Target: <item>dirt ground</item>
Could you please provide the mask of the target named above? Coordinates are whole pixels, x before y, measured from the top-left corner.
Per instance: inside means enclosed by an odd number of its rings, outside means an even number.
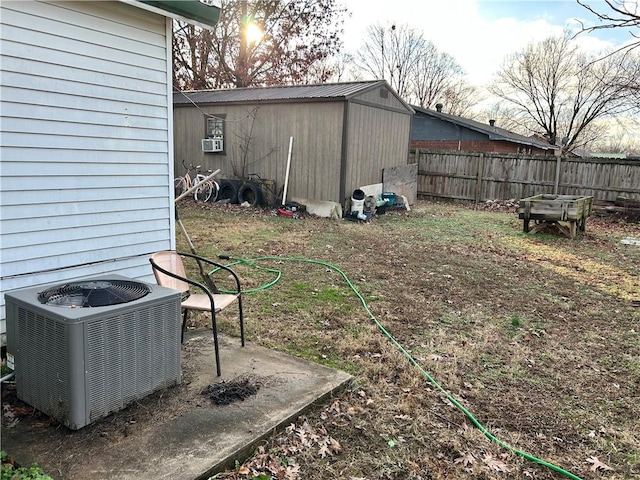
[[[199,254],[210,257],[225,255],[241,277],[245,291],[246,336],[250,341],[349,372],[356,379],[346,390],[274,436],[238,467],[214,476],[220,479],[414,479],[631,479],[640,477],[640,248],[628,240],[640,240],[640,225],[636,217],[601,213],[588,218],[586,233],[573,240],[551,233],[524,235],[513,204],[456,204],[421,201],[409,211],[395,209],[362,224],[307,216],[299,220],[272,216],[269,209],[181,203],[180,216]],[[233,311],[219,317],[221,331],[237,335]],[[184,237],[177,232],[178,250],[188,250]],[[206,326],[195,318],[191,327]],[[226,278],[220,278],[217,285],[224,289]],[[249,391],[257,385],[241,385]]]
[[[349,390],[274,437],[244,464],[215,478],[359,479],[630,478],[640,476],[640,247],[621,243],[625,239],[640,239],[640,225],[633,215],[598,213],[588,219],[586,233],[575,240],[552,234],[524,235],[514,204],[492,203],[473,205],[420,202],[410,211],[393,211],[362,224],[309,217],[297,220],[270,217],[270,211],[228,206],[183,205],[181,214],[198,250],[210,256],[224,254],[239,258],[268,257],[255,263],[280,270],[282,277],[276,285],[246,295],[248,334],[253,341],[349,371],[357,379]],[[234,267],[241,272],[246,288],[259,288],[272,277],[241,262]],[[361,302],[332,265],[338,267],[361,294]],[[295,259],[314,259],[317,264]]]

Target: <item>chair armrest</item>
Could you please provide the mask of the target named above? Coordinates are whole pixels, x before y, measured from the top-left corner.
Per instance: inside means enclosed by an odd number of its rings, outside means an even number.
[[[232,269],[227,266],[220,263],[204,257],[194,254],[188,253],[178,252],[179,255],[194,259],[195,260],[203,262],[225,271],[226,271],[232,275],[236,283],[236,290],[239,295],[241,292],[241,285],[240,280],[238,276]]]
[[[157,269],[157,270],[170,277],[178,279],[183,281],[202,290],[209,298],[211,306],[212,312],[215,311],[215,306],[214,299],[210,291],[206,288],[204,284],[197,282],[185,277],[180,276],[157,265],[151,257],[149,260],[151,264],[153,269]]]

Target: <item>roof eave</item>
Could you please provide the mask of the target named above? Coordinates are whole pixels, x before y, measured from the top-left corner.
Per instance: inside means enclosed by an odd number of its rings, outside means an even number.
[[[488,134],[489,139],[493,141],[504,141],[512,143],[516,143],[521,145],[525,145],[545,150],[554,150],[558,147],[552,146],[554,145],[548,144],[548,145],[530,141],[525,141],[508,137]],[[481,131],[479,128],[477,131]],[[487,133],[486,131],[481,133]]]
[[[143,9],[179,20],[210,30],[214,28],[218,22],[219,18],[220,8],[212,5],[208,5],[197,0],[119,0],[122,2],[130,4]]]

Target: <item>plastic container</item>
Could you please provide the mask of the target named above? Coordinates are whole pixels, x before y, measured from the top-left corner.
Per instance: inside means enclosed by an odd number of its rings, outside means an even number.
[[[358,213],[362,214],[364,209],[365,198],[365,194],[361,189],[356,189],[353,193],[351,199],[351,213]]]
[[[396,201],[396,194],[391,192],[383,192],[381,197],[385,200],[387,205],[390,206],[394,205]]]

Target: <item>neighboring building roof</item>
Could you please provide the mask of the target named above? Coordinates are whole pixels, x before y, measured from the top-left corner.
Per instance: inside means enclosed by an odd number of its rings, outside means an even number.
[[[196,0],[119,0],[153,11],[159,11],[167,16],[188,22],[207,29],[212,29],[218,23],[220,8],[216,6]]]
[[[405,106],[408,112],[413,113],[412,108],[398,97],[390,86],[383,80],[302,85],[240,88],[215,90],[186,91],[174,93],[174,105],[207,104],[238,103],[271,103],[280,102],[349,100],[356,96],[371,90],[384,86]]]
[[[546,150],[555,150],[560,148],[545,141],[538,140],[534,137],[527,137],[496,126],[461,117],[427,109],[411,105],[417,114],[423,114],[479,132],[487,135],[490,140],[497,141],[504,141],[526,145]]]

